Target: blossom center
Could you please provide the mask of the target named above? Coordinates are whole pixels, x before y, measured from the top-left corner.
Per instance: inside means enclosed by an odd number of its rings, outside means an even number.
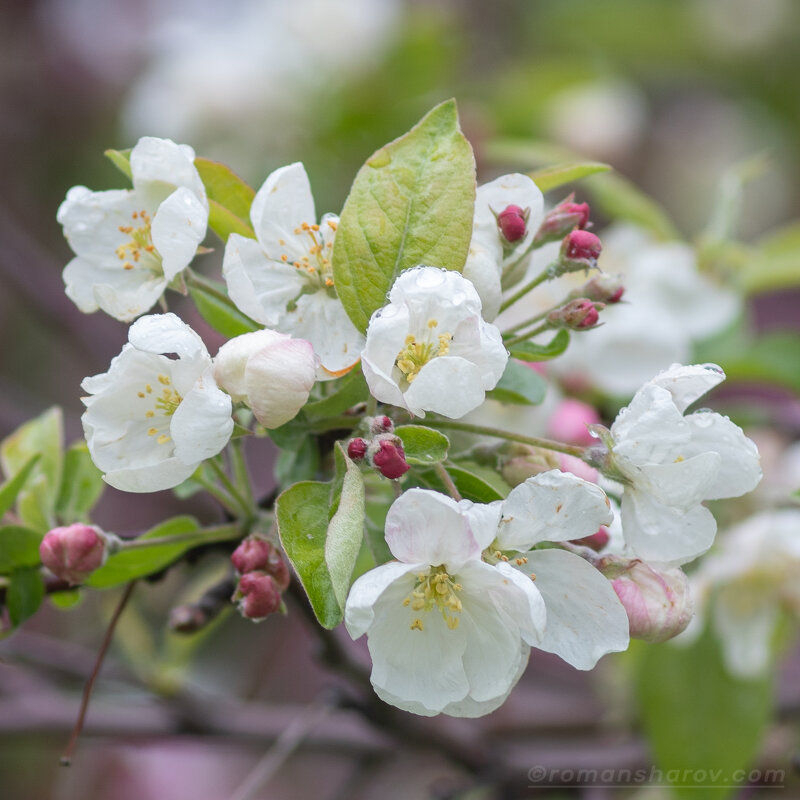
[[[156,422],[157,417],[163,418],[162,422],[169,419],[174,413],[183,399],[177,391],[171,387],[171,381],[168,375],[159,374],[157,380],[161,387],[160,393],[154,396],[154,390],[151,384],[145,384],[144,391],[137,391],[137,396],[141,399],[149,397],[154,400],[153,407],[145,411],[145,417]],[[157,444],[164,444],[170,441],[170,436],[163,432],[163,427],[152,426],[147,431],[149,436],[157,436]]]
[[[141,263],[151,268],[159,266],[161,260],[152,242],[151,225],[151,219],[145,210],[132,212],[133,225],[120,225],[117,230],[130,237],[127,241],[117,247],[115,252],[119,260],[123,262],[123,269],[130,270]]]
[[[443,566],[432,567],[427,573],[418,573],[414,589],[403,601],[403,605],[417,612],[422,611],[426,612],[431,611],[435,606],[439,610],[448,627],[453,630],[459,626],[459,619],[458,615],[462,609],[462,603],[457,594],[462,591],[462,585],[454,581]],[[424,630],[424,623],[420,617],[416,617],[410,626],[412,630]]]
[[[409,385],[413,382],[424,365],[434,358],[448,354],[453,335],[448,332],[437,334],[433,332],[438,325],[438,320],[432,319],[427,323],[426,334],[418,340],[412,333],[405,338],[405,346],[397,355],[395,363]]]

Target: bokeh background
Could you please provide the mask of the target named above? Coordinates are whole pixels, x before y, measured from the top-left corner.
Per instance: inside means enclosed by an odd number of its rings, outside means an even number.
[[[738,268],[751,337],[727,343],[724,333],[702,354],[719,358],[735,381],[725,400],[746,421],[757,423],[778,453],[800,434],[800,349],[793,333],[800,325],[800,6],[793,0],[493,0],[273,0],[169,0],[5,0],[0,12],[0,436],[55,403],[64,407],[68,440],[80,436],[80,379],[104,371],[125,340],[126,326],[101,315],[82,316],[64,295],[60,272],[71,256],[54,215],[68,187],[80,183],[99,190],[125,184],[102,152],[132,146],[140,135],[166,136],[192,145],[198,154],[226,162],[255,187],[276,167],[301,159],[309,171],[319,212],[340,209],[355,172],[371,151],[409,129],[435,102],[457,97],[464,130],[475,149],[481,181],[510,169],[529,170],[544,152],[605,161],[660,204],[682,238],[702,246],[720,202],[741,203],[728,249],[717,247],[708,257]],[[165,614],[193,582],[223,570],[225,560],[210,554],[191,568],[182,567],[139,594],[106,667],[77,761],[66,771],[57,762],[75,715],[80,690],[115,598],[93,597],[67,613],[45,608],[26,629],[0,645],[0,798],[140,799],[228,798],[276,735],[287,727],[333,679],[314,664],[312,640],[294,615],[256,626],[230,615],[208,638],[187,644],[164,632]],[[648,767],[653,764],[629,681],[634,655],[606,660],[587,676],[553,658],[538,655],[506,707],[481,723],[431,722],[431,730],[453,728],[475,746],[499,748],[522,767]],[[310,736],[259,797],[448,797],[464,788],[481,798],[458,767],[437,753],[400,746],[352,714],[337,712],[315,722]],[[800,708],[800,656],[789,647],[773,685],[774,711],[756,763],[786,769],[787,794],[800,789],[791,774]],[[196,499],[180,502],[169,493],[133,498],[108,489],[96,521],[122,533],[141,530],[180,508],[212,521],[216,509]],[[567,779],[563,788],[517,786],[517,793],[596,798],[637,795],[636,788],[576,787]],[[251,451],[264,491],[271,485],[270,452]],[[174,307],[202,331],[212,350],[219,340],[178,301]],[[509,163],[509,144],[528,146],[531,163]],[[616,215],[598,196],[593,216],[601,225]],[[221,247],[202,259],[203,269],[215,273]],[[791,796],[763,786],[758,796]],[[649,798],[665,795],[660,789],[639,789]]]

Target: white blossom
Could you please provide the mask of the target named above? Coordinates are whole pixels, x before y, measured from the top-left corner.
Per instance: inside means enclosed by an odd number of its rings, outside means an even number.
[[[231,398],[218,388],[214,379],[212,361],[200,337],[174,314],[144,316],[129,329],[129,340],[106,373],[86,378],[81,385],[88,395],[82,399],[86,407],[82,420],[90,455],[108,483],[118,489],[134,492],[151,492],[176,486],[190,476],[202,461],[215,455],[227,444],[233,429]]]
[[[250,215],[257,240],[231,233],[226,245],[223,262],[223,273],[231,299],[246,315],[270,328],[310,342],[320,361],[318,379],[332,379],[348,371],[357,363],[364,339],[348,317],[335,291],[331,260],[338,217],[328,214],[317,224],[314,202],[307,174],[301,163],[294,163],[272,172],[253,199]]]
[[[723,371],[714,364],[685,366],[676,364],[658,375],[637,391],[631,403],[621,410],[610,430],[611,442],[610,461],[624,487],[621,506],[621,520],[625,541],[635,555],[646,560],[672,565],[686,563],[709,549],[716,532],[716,522],[710,511],[700,503],[704,500],[737,497],[752,490],[761,479],[759,456],[754,443],[731,421],[717,413],[703,410],[684,416],[687,407],[725,378]]]
[[[204,187],[194,163],[194,151],[186,145],[178,145],[170,140],[145,137],[132,149],[130,161],[133,189],[93,192],[83,186],[72,187],[58,210],[57,219],[63,226],[65,236],[76,255],[66,267],[63,274],[67,294],[84,313],[101,310],[122,321],[129,321],[147,311],[158,301],[169,282],[188,265],[206,234],[208,215],[208,204]]]
[[[404,271],[396,280],[389,294],[389,303],[372,315],[362,356],[362,367],[371,392],[377,400],[405,408],[413,414],[424,417],[426,410],[452,418],[459,418],[481,404],[487,391],[495,387],[504,372],[508,357],[498,329],[481,318],[481,300],[472,284],[458,273],[427,266],[421,266]]]

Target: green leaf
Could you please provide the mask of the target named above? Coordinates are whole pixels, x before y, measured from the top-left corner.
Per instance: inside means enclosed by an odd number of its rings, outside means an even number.
[[[201,284],[193,279],[189,282],[188,288],[190,295],[203,319],[213,328],[227,338],[233,338],[242,334],[259,330],[263,327],[256,323],[236,308],[232,301],[222,298],[227,298],[227,290],[223,283],[204,278]]]
[[[232,233],[236,233],[246,238],[256,239],[253,228],[246,222],[214,200],[209,200],[209,214],[208,225],[220,238],[223,242],[227,242],[228,236]]]
[[[614,220],[626,220],[647,229],[657,238],[663,240],[672,240],[681,238],[674,224],[663,209],[658,204],[629,181],[618,174],[605,174],[589,178],[586,184],[593,196],[596,207]]]
[[[338,295],[355,326],[364,331],[373,312],[385,304],[388,291],[398,274],[409,267],[424,264],[461,271],[465,262],[471,237],[475,195],[475,165],[471,147],[459,129],[455,102],[450,100],[434,108],[409,132],[377,151],[358,172],[343,209],[332,255],[334,279]]]
[[[83,600],[83,594],[79,588],[74,589],[51,593],[48,597],[49,601],[57,608],[65,610],[75,607]]]
[[[360,367],[356,367],[349,374],[333,383],[334,393],[320,400],[308,403],[304,406],[303,411],[306,417],[310,419],[317,419],[338,416],[359,403],[367,400],[369,393],[366,382]]]
[[[480,466],[472,462],[462,462],[458,464],[448,463],[446,467],[450,476],[463,498],[479,503],[490,503],[496,500],[504,499],[510,492],[510,488],[494,470]],[[420,483],[435,490],[446,492],[445,488],[436,472],[431,469],[419,474]]]
[[[27,484],[18,494],[17,511],[24,524],[32,528],[45,532],[55,525],[54,512],[55,506],[61,484],[63,463],[63,419],[61,409],[55,406],[38,417],[24,424],[0,443],[0,463],[6,476],[12,477],[24,468],[33,455],[40,454],[41,458],[37,463]]]
[[[344,452],[340,442],[336,447],[340,457],[344,459],[345,469],[340,494],[336,504],[336,510],[329,522],[324,547],[324,556],[334,594],[339,605],[343,610],[350,585],[350,580],[364,537],[365,509],[365,494],[364,483],[360,470]]]
[[[543,193],[594,174],[607,172],[612,169],[610,165],[599,162],[576,162],[556,165],[539,169],[529,173],[529,175]]]
[[[33,615],[38,609],[44,599],[44,584],[38,567],[31,567],[17,570],[11,575],[6,593],[6,603],[12,625],[17,626]]]
[[[741,282],[745,291],[752,293],[770,291],[791,287],[800,286],[800,223],[793,223],[778,230],[761,239],[756,248],[752,248],[742,263]]]
[[[521,361],[534,362],[548,360],[556,357],[561,354],[567,349],[570,339],[570,335],[568,329],[560,329],[553,337],[550,342],[543,344],[536,343],[531,341],[518,343],[510,347],[510,352],[512,357]]]
[[[536,371],[522,363],[510,358],[503,375],[494,390],[487,393],[487,397],[506,403],[530,405],[536,405],[543,401],[547,387],[547,383]]]
[[[395,429],[395,433],[402,441],[407,463],[414,465],[426,465],[442,462],[447,459],[449,444],[449,439],[441,432],[425,426],[417,425],[404,425]]]
[[[329,484],[316,482],[301,482],[290,487],[276,499],[276,519],[282,546],[299,577],[319,621],[327,629],[333,628],[341,622],[343,613],[335,592],[325,558],[325,545],[328,527]]]
[[[772,707],[770,677],[744,681],[733,677],[725,670],[718,644],[707,630],[696,642],[688,646],[647,645],[638,667],[637,689],[645,729],[658,766],[669,780],[669,773],[682,774],[688,770],[696,782],[691,788],[676,786],[673,790],[677,796],[691,798],[706,797],[721,798],[731,795],[737,789],[696,791],[701,786],[728,783],[736,770],[747,770],[758,754],[770,717]],[[714,778],[715,773],[725,779]]]
[[[114,165],[118,170],[124,174],[127,178],[132,179],[132,173],[130,163],[130,156],[133,149],[129,148],[124,150],[107,149],[104,154]]]
[[[248,224],[250,210],[255,194],[255,190],[224,164],[207,159],[198,157],[194,162],[205,187],[209,201],[215,202]]]
[[[314,478],[319,467],[319,454],[315,439],[306,435],[301,441],[298,446],[281,450],[276,461],[274,471],[276,480],[279,486],[288,486],[299,481],[306,481]]]
[[[212,540],[207,532],[200,529],[197,521],[193,517],[184,516],[177,517],[160,524],[137,539],[144,540],[189,533],[196,531],[198,537],[169,544],[165,544],[119,552],[109,557],[104,565],[91,574],[85,584],[95,588],[107,588],[126,583],[134,579],[146,576],[164,569],[188,550]]]
[[[21,489],[41,456],[38,453],[31,456],[22,468],[11,478],[3,483],[0,487],[0,518],[6,514],[13,506]]]
[[[7,574],[23,567],[38,567],[40,563],[39,548],[42,538],[41,534],[36,531],[15,525],[0,527],[0,574]]]
[[[62,484],[56,506],[56,512],[60,520],[67,525],[77,521],[86,521],[87,516],[99,499],[106,485],[102,478],[102,474],[92,461],[86,443],[81,440],[72,444],[65,453]]]

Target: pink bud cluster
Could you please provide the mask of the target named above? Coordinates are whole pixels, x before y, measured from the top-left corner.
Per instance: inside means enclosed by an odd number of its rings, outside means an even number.
[[[594,302],[587,298],[579,298],[570,301],[560,308],[549,313],[547,319],[551,327],[558,328],[566,328],[578,331],[588,329],[597,326],[599,319],[599,312],[605,307],[603,303]]]
[[[400,438],[394,434],[394,426],[392,420],[386,416],[376,416],[370,421],[369,428],[371,436],[370,440],[360,437],[353,438],[349,441],[347,449],[348,455],[352,460],[357,462],[364,461],[388,479],[398,479],[410,469],[405,459],[405,453]]]
[[[252,534],[242,541],[231,556],[231,560],[240,576],[233,598],[238,604],[239,611],[244,617],[258,621],[281,609],[282,605],[282,594],[288,587],[290,580],[288,567],[281,553],[267,540]]]
[[[107,556],[107,537],[96,527],[80,523],[76,523],[70,526],[54,528],[45,535],[39,547],[41,561],[55,576],[73,585],[82,584],[90,574],[104,563]]]
[[[574,203],[574,193],[550,211],[545,217],[535,237],[536,247],[551,241],[556,241],[576,230],[584,230],[591,225],[589,220],[590,208],[587,203]]]

